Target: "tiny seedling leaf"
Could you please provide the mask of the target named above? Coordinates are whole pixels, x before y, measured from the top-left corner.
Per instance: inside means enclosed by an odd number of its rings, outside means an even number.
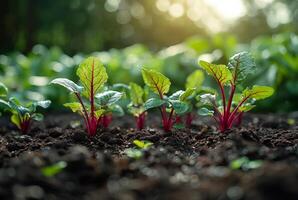
[[[134,140],[133,143],[135,145],[139,148],[142,149],[147,149],[153,145],[153,143],[149,141]]]
[[[61,172],[67,167],[67,163],[65,161],[61,161],[57,163],[49,166],[43,167],[41,170],[42,174],[47,177],[52,177]]]

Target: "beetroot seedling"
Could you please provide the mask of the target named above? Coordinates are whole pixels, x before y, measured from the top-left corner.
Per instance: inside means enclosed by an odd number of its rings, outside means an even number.
[[[135,83],[130,83],[129,87],[129,91],[130,103],[128,106],[128,110],[135,118],[136,122],[136,126],[138,130],[144,129],[145,121],[147,113],[144,107],[144,103],[147,98],[147,94],[146,90],[142,88],[142,87]]]
[[[224,65],[218,65],[209,63],[204,61],[200,61],[199,64],[206,72],[214,78],[219,88],[221,96],[221,100],[220,104],[217,103],[216,98],[216,94],[204,94],[200,96],[200,103],[204,106],[199,110],[199,114],[204,115],[211,115],[217,123],[221,132],[223,132],[231,128],[237,121],[238,125],[241,121],[243,113],[249,111],[254,107],[253,103],[254,101],[264,99],[270,97],[274,93],[274,89],[270,87],[266,86],[261,86],[255,85],[251,88],[247,88],[240,94],[236,95],[237,86],[239,86],[248,75],[254,72],[255,67],[255,63],[251,56],[248,52],[242,52],[231,57],[229,61],[228,66]],[[230,89],[229,94],[227,94],[225,86],[229,86]]]
[[[68,89],[72,93],[74,93],[78,101],[64,104],[64,106],[70,108],[73,112],[77,112],[82,115],[84,120],[87,131],[90,136],[95,136],[98,127],[101,123],[105,126],[109,125],[110,119],[110,113],[115,107],[112,106],[115,102],[121,98],[121,93],[114,91],[106,91],[102,93],[99,93],[101,89],[106,82],[108,78],[105,68],[100,61],[100,60],[94,57],[89,57],[82,62],[79,66],[76,73],[80,80],[82,86],[78,85],[72,81],[64,78],[58,78],[51,81],[51,84],[57,84],[62,86]],[[83,98],[83,97],[87,98],[86,103]],[[119,109],[117,105],[115,109]]]
[[[180,100],[180,96],[183,93],[174,94],[168,98],[166,95],[169,91],[171,83],[167,77],[160,73],[156,71],[143,68],[142,70],[142,74],[145,84],[159,97],[155,98],[151,98],[146,101],[144,105],[145,111],[154,108],[159,108],[161,114],[163,130],[167,132],[170,131],[175,123],[175,115],[181,115],[188,111],[188,104]]]
[[[41,101],[29,102],[25,104],[20,102],[19,100],[13,97],[12,97],[7,100],[8,90],[6,86],[2,83],[0,83],[0,97],[3,99],[0,99],[0,109],[3,111],[7,111],[11,113],[11,119],[10,117],[11,122],[17,126],[20,131],[24,134],[27,134],[29,131],[33,121],[42,121],[44,116],[40,113],[36,112],[38,107],[47,108],[48,108],[51,103],[51,101],[47,100]]]

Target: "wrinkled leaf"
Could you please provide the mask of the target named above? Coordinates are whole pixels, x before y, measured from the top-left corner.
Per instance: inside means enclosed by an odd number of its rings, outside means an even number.
[[[52,84],[57,84],[62,86],[69,90],[71,92],[76,93],[80,93],[82,90],[84,88],[78,85],[72,81],[65,78],[58,78],[53,80],[49,83]]]
[[[188,111],[188,107],[189,108],[187,103],[177,100],[171,100],[170,102],[175,111],[175,113],[179,115],[183,114]]]
[[[167,77],[160,73],[154,70],[150,70],[143,68],[142,70],[142,74],[145,84],[149,86],[151,90],[158,94],[160,93],[162,94],[166,94],[169,90],[171,83],[169,79]]]
[[[236,79],[236,83],[237,81],[241,81],[244,79],[249,75],[255,72],[256,66],[255,62],[250,53],[246,52],[241,52],[236,54],[229,59],[228,67],[231,71],[233,75]]]
[[[115,91],[106,91],[95,95],[96,101],[99,105],[104,106],[109,106],[115,103],[119,100],[121,99],[122,95],[122,93]]]
[[[86,93],[88,98],[95,95],[108,79],[108,76],[105,68],[98,58],[92,57],[88,57],[90,58],[85,59],[79,66],[76,73],[79,77],[81,82],[84,87],[84,93]]]
[[[223,65],[218,65],[209,63],[205,61],[200,61],[199,63],[202,68],[210,75],[214,77],[220,84],[225,84],[231,80],[232,79],[232,75],[230,71],[227,66]]]
[[[116,104],[114,105],[113,105],[109,108],[114,115],[119,116],[123,116],[125,114],[124,111],[121,106],[120,106]]]
[[[198,110],[198,114],[202,116],[211,116],[215,113],[214,112],[213,110],[210,110],[204,107],[205,108],[201,108]]]
[[[144,104],[144,109],[146,110],[154,108],[159,107],[166,103],[166,102],[167,101],[156,98],[151,98],[147,100]]]

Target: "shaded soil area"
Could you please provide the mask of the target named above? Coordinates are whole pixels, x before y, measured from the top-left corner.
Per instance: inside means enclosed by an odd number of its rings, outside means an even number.
[[[249,199],[257,200],[262,199],[298,199],[298,116],[296,112],[291,115],[246,115],[244,121],[244,126],[233,129],[225,133],[217,132],[213,122],[206,118],[198,118],[190,129],[176,129],[169,133],[164,132],[158,127],[159,117],[150,116],[146,129],[139,131],[134,129],[134,121],[129,117],[114,120],[110,129],[99,129],[97,135],[91,138],[87,136],[78,116],[70,114],[49,115],[43,123],[35,124],[28,135],[22,135],[4,119],[0,123],[0,200],[44,199],[48,200],[63,199],[84,199],[88,200],[103,199],[117,199],[121,200],[148,199],[200,199],[204,200],[215,199],[230,199],[234,200]],[[150,148],[136,151],[141,154],[133,157],[126,152],[137,148],[132,142],[137,139],[149,141],[154,144]],[[51,170],[49,175],[46,170]]]

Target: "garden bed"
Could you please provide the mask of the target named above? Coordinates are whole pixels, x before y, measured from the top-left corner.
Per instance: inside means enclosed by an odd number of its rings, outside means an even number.
[[[70,114],[50,115],[40,124],[34,124],[31,132],[27,135],[22,135],[5,121],[1,121],[0,138],[0,199],[131,199],[271,199],[298,199],[298,119],[297,114],[283,116],[279,115],[246,115],[244,119],[244,127],[233,129],[223,134],[218,132],[209,119],[201,118],[195,120],[191,129],[177,129],[167,133],[154,126],[160,120],[150,115],[146,130],[138,131],[131,128],[134,124],[133,119],[126,117],[114,120],[111,128],[98,130],[96,137],[88,137],[79,120],[78,116]],[[150,141],[155,144],[144,152],[139,159],[127,157],[125,150],[136,147],[132,142],[137,139]],[[54,175],[47,175],[41,170],[58,163],[63,163],[63,169]]]

